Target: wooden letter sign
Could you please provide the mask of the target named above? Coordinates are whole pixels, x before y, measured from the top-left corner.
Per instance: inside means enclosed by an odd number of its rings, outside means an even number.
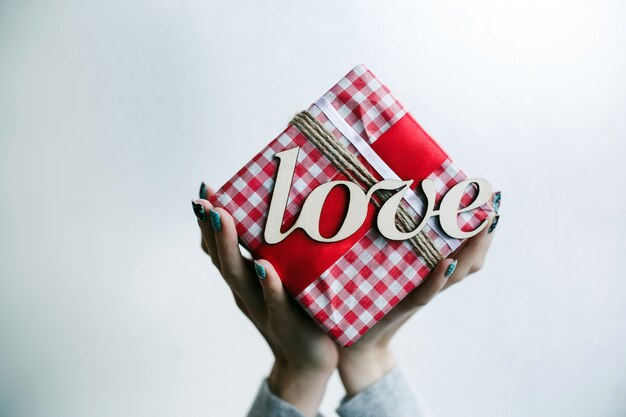
[[[300,228],[313,239],[320,242],[336,242],[347,238],[357,231],[366,219],[369,201],[376,190],[396,191],[380,208],[377,217],[377,226],[383,236],[390,240],[405,240],[417,235],[432,216],[438,216],[442,229],[451,237],[462,239],[476,235],[488,224],[486,219],[474,230],[465,233],[458,226],[456,216],[460,213],[478,208],[489,201],[492,193],[490,184],[484,179],[467,179],[456,184],[443,196],[438,210],[434,209],[436,193],[434,182],[426,178],[420,183],[427,199],[426,210],[419,225],[411,232],[403,232],[397,229],[395,219],[399,204],[405,194],[411,187],[413,180],[404,181],[389,179],[382,180],[365,192],[359,185],[349,181],[331,181],[319,186],[311,192],[304,202],[298,218],[286,232],[281,232],[281,227],[287,203],[299,151],[298,147],[280,152],[275,155],[280,161],[269,209],[264,235],[266,242],[270,244],[279,243],[296,229]],[[348,207],[341,226],[333,237],[325,237],[320,234],[319,225],[323,205],[332,189],[337,186],[343,186],[348,190],[349,200]],[[473,202],[464,208],[459,208],[465,189],[471,184],[477,184],[478,192]]]

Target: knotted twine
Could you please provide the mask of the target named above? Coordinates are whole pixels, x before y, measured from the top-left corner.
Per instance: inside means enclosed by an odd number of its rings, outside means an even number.
[[[307,111],[301,111],[289,122],[296,127],[331,163],[352,181],[357,184],[366,192],[379,181],[367,169],[357,157],[350,152],[338,141]],[[422,231],[408,240],[426,262],[429,268],[433,269],[444,257],[425,233]],[[399,205],[395,222],[399,230],[406,233],[415,230],[417,224],[405,207]],[[379,208],[389,198],[395,194],[388,190],[377,190],[380,198],[373,197],[372,202]]]

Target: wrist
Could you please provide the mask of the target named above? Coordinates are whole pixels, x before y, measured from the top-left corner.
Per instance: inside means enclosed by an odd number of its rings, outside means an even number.
[[[348,397],[351,397],[373,384],[394,368],[397,364],[394,356],[390,349],[386,346],[372,346],[365,349],[353,349],[348,348],[341,353],[338,367],[339,375]]]
[[[286,365],[275,363],[268,378],[268,383],[270,390],[275,395],[284,401],[299,409],[304,415],[313,417],[317,415],[317,411],[321,402],[327,383],[331,376],[334,369],[323,369],[313,368],[299,369]]]

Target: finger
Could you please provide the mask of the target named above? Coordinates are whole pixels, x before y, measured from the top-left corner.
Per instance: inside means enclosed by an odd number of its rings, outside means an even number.
[[[206,213],[208,213],[213,206],[208,200],[215,194],[214,190],[204,182],[201,182],[198,194],[200,199],[196,201],[202,205],[204,212],[203,216],[196,213],[202,233],[202,243],[201,245],[204,251],[211,257],[212,261],[218,269],[220,269],[219,260],[215,243],[214,231],[206,219]],[[194,211],[196,211],[196,207],[194,205]]]
[[[276,335],[284,334],[285,330],[288,332],[296,326],[300,331],[288,335],[289,343],[294,343],[304,337],[312,331],[316,332],[320,331],[313,324],[309,317],[303,311],[301,307],[297,306],[297,302],[288,295],[277,272],[271,263],[266,260],[257,260],[254,264],[257,275],[263,291],[263,296],[269,320],[268,323],[272,332]]]
[[[200,199],[209,200],[215,193],[213,189],[204,182],[202,182],[199,189],[199,193],[198,194]]]
[[[250,313],[248,308],[244,301],[233,291],[231,291],[234,299],[237,306],[244,314],[247,318],[251,319]]]
[[[279,276],[272,264],[265,260],[258,260],[254,262],[255,270],[263,291],[263,296],[267,309],[270,314],[279,314],[287,312],[290,308],[289,299]]]
[[[206,238],[203,235],[203,240],[206,239],[206,244],[209,249],[209,253],[217,259],[218,258],[214,232],[214,229],[207,224],[206,225],[209,232],[206,234]],[[215,192],[213,188],[209,186],[204,182],[202,182],[199,191],[199,198],[208,202],[208,209],[213,208],[213,206],[210,202],[210,199],[214,196]]]
[[[234,221],[230,215],[225,209],[213,207],[209,211],[209,215],[211,226],[214,230],[214,234],[215,242],[223,274],[227,280],[235,281],[241,281],[247,273],[245,261],[241,254],[238,244],[238,237]]]
[[[493,193],[492,197],[493,207],[496,214],[500,213],[499,212],[500,207],[501,203],[501,191],[497,191]]]
[[[215,242],[221,267],[221,271],[224,278],[233,291],[237,294],[248,307],[252,314],[260,313],[265,309],[262,299],[260,285],[255,277],[251,262],[244,258],[239,248],[237,232],[233,218],[224,208],[212,208],[209,213],[210,221],[215,231]]]
[[[204,252],[208,255],[210,256],[210,254],[207,247],[206,243],[202,237],[201,238],[201,247]]]
[[[198,225],[201,229],[202,239],[205,248],[211,259],[213,264],[221,271],[221,267],[217,250],[215,238],[215,231],[210,222],[209,217],[210,210],[214,208],[209,201],[201,199],[191,201],[196,216]]]
[[[265,291],[262,290],[258,297],[259,304],[262,305],[262,311],[257,311],[254,316],[250,316],[249,310],[246,314],[253,324],[263,336],[267,342],[276,358],[280,358],[283,359],[284,355],[278,347],[275,340],[271,337],[271,333],[268,332],[267,319],[268,312],[265,300]],[[268,262],[264,262],[266,266],[257,265],[255,261],[254,266],[255,272],[260,281],[267,279],[266,267],[271,266]],[[237,295],[233,293],[238,306],[243,310],[242,307],[246,308],[245,304]],[[272,267],[270,273],[274,274],[275,272]]]
[[[303,312],[301,308],[296,305],[296,301],[290,298],[284,287],[278,274],[270,262],[263,260],[259,260],[255,262],[255,269],[263,290],[263,298],[267,309],[269,330],[277,337],[283,349],[288,351],[302,346],[306,346],[313,336],[322,332],[313,322],[310,317]]]
[[[468,239],[456,254],[458,264],[456,269],[445,285],[444,289],[454,284],[459,282],[468,275],[478,271],[482,268],[489,248],[493,239],[493,235],[489,231],[496,217],[494,212],[490,217],[488,226],[475,236]]]
[[[433,299],[436,294],[440,292],[448,280],[450,275],[454,270],[456,264],[454,259],[444,259],[434,268],[426,278],[424,282],[407,295],[397,306],[400,313],[413,312],[427,304]]]

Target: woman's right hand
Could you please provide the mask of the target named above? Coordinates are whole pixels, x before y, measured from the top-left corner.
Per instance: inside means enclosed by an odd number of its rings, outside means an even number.
[[[450,256],[457,260],[448,258],[442,261],[431,272],[424,283],[417,287],[400,302],[362,337],[349,347],[340,349],[340,357],[338,367],[339,374],[348,396],[353,396],[379,379],[396,365],[395,359],[390,349],[390,341],[403,324],[419,310],[431,301],[438,293],[454,284],[459,282],[469,275],[480,270],[486,258],[493,237],[492,233],[499,219],[498,210],[500,202],[500,193],[496,192],[493,197],[495,212],[489,220],[487,227],[475,236],[466,240],[458,251]]]
[[[238,238],[233,218],[225,209],[215,207],[207,200],[215,193],[203,183],[200,192],[200,198],[192,203],[202,235],[201,245],[232,291],[236,303],[239,308],[256,327],[266,340],[275,357],[274,365],[268,379],[270,390],[276,395],[285,401],[292,404],[306,415],[315,416],[323,395],[327,382],[337,365],[339,356],[337,346],[286,293],[280,278],[271,264],[264,260],[254,261],[243,256],[239,249]]]

